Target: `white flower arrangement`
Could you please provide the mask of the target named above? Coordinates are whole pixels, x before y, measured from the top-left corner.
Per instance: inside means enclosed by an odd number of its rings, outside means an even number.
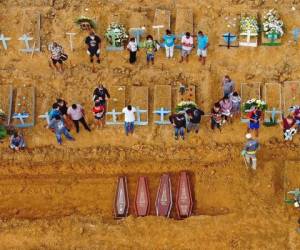
[[[120,24],[116,23],[111,23],[108,27],[105,35],[109,43],[114,46],[118,47],[122,47],[123,43],[128,39],[128,35],[124,26]]]
[[[176,112],[184,111],[191,108],[197,108],[197,104],[195,102],[191,101],[182,101],[178,103],[175,110],[176,110]]]
[[[243,104],[243,110],[244,112],[250,110],[255,107],[258,107],[263,111],[267,109],[267,105],[265,101],[253,98],[253,99],[248,100],[247,102]]]
[[[242,17],[240,21],[240,31],[243,33],[247,33],[249,30],[252,33],[258,33],[259,29],[258,24],[256,17],[252,16],[245,16],[247,17]]]
[[[278,37],[282,37],[284,34],[283,28],[284,26],[282,19],[281,21],[277,11],[273,9],[271,9],[264,15],[263,20],[264,18],[263,25],[263,31],[264,31],[266,36],[271,35],[277,35]]]

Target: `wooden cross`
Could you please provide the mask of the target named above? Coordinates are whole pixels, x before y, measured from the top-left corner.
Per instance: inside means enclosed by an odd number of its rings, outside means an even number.
[[[237,36],[228,32],[229,33],[225,33],[223,36],[224,40],[226,42],[226,46],[229,50],[230,47],[237,47],[239,46],[234,46],[230,45],[237,39]]]
[[[77,34],[72,32],[68,32],[65,34],[69,36],[69,38],[70,48],[73,53],[74,48],[73,50],[73,37]]]

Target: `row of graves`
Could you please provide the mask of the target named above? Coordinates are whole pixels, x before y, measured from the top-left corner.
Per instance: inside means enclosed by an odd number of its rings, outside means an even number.
[[[256,10],[238,14],[230,13],[225,13],[225,21],[222,19],[222,33],[220,37],[219,45],[229,48],[242,46],[251,47],[258,47],[261,36],[261,44],[269,46],[281,45],[281,39],[285,33],[284,24],[275,8],[270,10],[265,12],[261,18]],[[156,9],[152,25],[147,25],[147,17],[146,13],[136,12],[128,19],[129,30],[127,31],[125,27],[121,22],[121,18],[116,15],[110,21],[105,33],[107,44],[106,49],[109,51],[122,51],[130,36],[135,37],[138,44],[141,49],[144,45],[142,39],[148,34],[153,34],[156,41],[163,47],[162,38],[165,30],[171,28],[171,11],[164,9]],[[20,51],[28,53],[32,53],[41,51],[41,13],[24,13],[25,20],[22,30],[22,34],[18,39],[23,43],[23,47]],[[180,39],[187,31],[194,35],[194,21],[192,9],[188,8],[178,7],[176,11],[175,36]],[[80,16],[74,22],[84,31],[98,28],[97,22],[92,18],[84,16]],[[77,33],[69,31],[65,34],[69,42],[70,50],[73,51],[75,46],[74,40]],[[9,43],[12,38],[2,33],[0,36],[0,41],[4,50],[8,49]],[[294,28],[292,32],[295,43],[297,44],[300,32],[300,28]],[[175,47],[180,49],[181,46],[178,38]],[[150,26],[150,30],[147,30],[146,26]]]
[[[153,123],[159,125],[166,125],[170,123],[168,118],[172,111],[172,89],[171,85],[154,85],[154,96],[153,115],[154,113]],[[108,108],[106,124],[111,125],[119,125],[123,124],[123,115],[122,110],[126,105],[126,86],[113,86],[109,89],[110,91],[111,97],[108,103]],[[136,108],[136,125],[149,125],[149,88],[145,86],[132,86],[131,91],[130,104]],[[194,85],[180,85],[177,92],[176,96],[176,100],[178,104],[186,102],[190,102],[195,103],[195,95],[196,89]]]
[[[170,174],[166,173],[161,176],[159,185],[157,189],[156,197],[154,205],[156,216],[163,216],[169,218],[172,210],[175,204],[176,214],[175,218],[182,219],[189,217],[192,213],[194,204],[194,200],[189,173],[183,170],[179,175],[176,188],[175,201],[174,205],[171,178]],[[150,215],[150,211],[151,203],[148,178],[145,176],[140,176],[137,182],[133,204],[135,216],[142,217]],[[114,203],[114,217],[118,219],[127,217],[129,213],[130,203],[128,185],[126,176],[119,176],[117,182]]]
[[[287,81],[283,84],[277,83],[241,83],[240,93],[241,93],[242,106],[242,110],[245,115],[251,111],[251,107],[256,106],[260,106],[263,111],[264,111],[265,123],[266,126],[270,126],[277,125],[279,121],[281,121],[283,116],[288,114],[296,109],[300,107],[300,81]],[[246,116],[242,116],[242,122],[248,122]]]

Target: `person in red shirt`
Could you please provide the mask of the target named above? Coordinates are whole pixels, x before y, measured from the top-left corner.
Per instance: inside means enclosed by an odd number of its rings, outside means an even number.
[[[293,136],[296,134],[297,130],[297,126],[296,121],[293,117],[294,116],[288,115],[285,119],[284,117],[282,121],[282,125],[284,136],[284,138],[287,142],[288,140],[292,141]]]
[[[258,131],[260,127],[260,121],[263,120],[263,116],[262,111],[258,108],[260,107],[254,107],[254,110],[252,111],[248,114],[249,122],[248,126],[247,133],[250,133],[253,129],[255,132],[257,138],[258,136]]]
[[[94,115],[96,127],[97,129],[99,128],[103,128],[104,126],[105,109],[105,106],[100,102],[96,102],[94,107],[93,107],[92,111]]]

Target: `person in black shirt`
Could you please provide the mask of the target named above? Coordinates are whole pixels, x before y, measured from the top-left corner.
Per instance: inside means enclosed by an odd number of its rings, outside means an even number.
[[[62,116],[65,123],[66,128],[70,131],[70,130],[73,126],[72,120],[70,118],[67,114],[68,106],[67,107],[67,102],[64,100],[59,98],[59,99],[56,100],[57,105],[59,106],[59,110]]]
[[[99,84],[99,86],[94,90],[93,95],[94,102],[100,102],[101,105],[106,105],[106,100],[110,98],[110,95],[108,91],[103,85],[104,84]]]
[[[195,133],[197,133],[199,132],[201,117],[204,113],[203,111],[197,108],[191,108],[186,111],[187,115],[188,113],[189,121],[187,125],[187,131],[188,133],[193,130],[195,130]]]
[[[174,127],[175,133],[175,140],[178,140],[178,136],[179,134],[184,141],[184,132],[186,125],[186,119],[184,114],[174,114],[170,116],[169,115],[169,119],[171,123]]]
[[[87,53],[90,57],[91,64],[92,62],[93,64],[93,59],[95,55],[97,59],[97,63],[100,63],[100,50],[101,40],[99,36],[98,37],[92,29],[90,32],[90,34],[87,38],[86,36],[85,42],[87,46]]]

